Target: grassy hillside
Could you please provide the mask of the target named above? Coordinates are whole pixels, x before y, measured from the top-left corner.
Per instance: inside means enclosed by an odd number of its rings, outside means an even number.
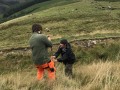
[[[119,73],[120,67],[120,40],[118,44],[116,44],[113,42],[110,43],[106,45],[96,46],[93,48],[82,48],[73,44],[72,45],[73,50],[76,55],[77,60],[73,66],[73,77],[74,78],[70,79],[64,75],[64,67],[62,63],[55,63],[57,71],[56,72],[56,80],[53,82],[48,81],[47,76],[47,72],[45,72],[44,78],[42,81],[38,81],[36,78],[36,70],[33,63],[31,59],[31,50],[23,51],[14,51],[1,54],[0,59],[1,64],[0,67],[0,89],[3,90],[20,90],[40,90],[38,89],[47,90],[72,90],[118,90],[120,89],[119,85],[120,81],[120,71]],[[58,45],[57,45],[53,47],[53,52],[49,51],[51,56],[57,49]],[[105,56],[106,54],[105,58],[108,54],[107,60],[104,60],[104,54],[102,53],[106,53]],[[109,58],[111,57],[115,57],[113,59]],[[102,58],[99,57],[103,56],[102,57]]]
[[[44,30],[43,31],[44,34],[51,36],[53,43],[59,42],[60,38],[66,37],[69,41],[87,39],[93,38],[98,38],[115,37],[120,36],[120,1],[118,0],[112,1],[114,0],[52,0],[43,3],[37,4],[33,6],[23,10],[13,15],[13,17],[21,15],[26,15],[21,17],[8,21],[4,23],[0,24],[0,50],[21,47],[29,47],[28,41],[31,35],[31,27],[34,23],[38,23],[42,25]],[[111,39],[100,40],[96,40],[97,44],[86,48],[85,45],[86,41],[81,41],[71,42],[72,48],[77,60],[73,66],[73,77],[74,78],[70,79],[64,75],[64,66],[60,63],[56,63],[57,72],[56,73],[56,77],[57,77],[55,81],[51,83],[46,79],[47,77],[46,72],[43,81],[37,81],[36,76],[36,70],[32,61],[31,54],[31,50],[14,50],[10,52],[0,52],[0,63],[1,61],[0,70],[0,90],[120,90],[120,60],[120,39],[115,39],[109,38]],[[49,51],[49,56],[53,55],[53,54],[57,49],[58,45],[53,45],[53,51]],[[80,44],[83,43],[83,46]]]
[[[25,53],[19,52],[11,52],[13,53],[9,53],[6,57],[0,57],[1,61],[0,59],[2,65],[0,67],[0,89],[3,90],[40,90],[38,89],[47,90],[69,90],[67,89],[72,90],[118,90],[120,89],[119,85],[120,85],[120,63],[119,61],[115,62],[109,61],[101,62],[103,61],[94,62],[90,64],[81,64],[81,62],[79,61],[74,64],[73,69],[73,79],[70,79],[64,75],[64,68],[63,64],[59,63],[56,63],[57,72],[56,73],[56,81],[52,82],[52,83],[47,80],[47,72],[45,72],[45,75],[43,80],[41,81],[37,81],[36,76],[36,70],[34,66],[31,61],[32,61],[30,57],[30,52],[23,52]]]
[[[0,23],[2,23],[8,20],[9,20],[22,16],[24,14],[25,15],[29,13],[31,11],[24,13],[20,14],[16,16],[15,14],[13,18],[13,14],[25,9],[35,4],[47,1],[49,0],[0,0],[0,15],[2,15],[2,17],[0,17]]]
[[[113,36],[119,36],[120,34],[120,24],[119,20],[120,14],[119,10],[120,6],[120,2],[107,2],[88,0],[90,1],[84,0],[79,0],[81,1],[76,0],[71,0],[71,2],[75,1],[73,2],[75,3],[70,3],[70,1],[65,1],[66,3],[66,5],[62,4],[64,5],[54,7],[51,5],[50,4],[51,8],[49,7],[47,10],[45,7],[45,10],[41,10],[42,4],[44,8],[44,4],[46,3],[41,4],[41,7],[36,10],[31,14],[15,19],[9,21],[1,24],[0,25],[0,49],[5,48],[11,47],[26,46],[28,45],[28,40],[31,35],[31,27],[33,23],[39,23],[43,25],[44,31],[45,34],[50,35],[54,42],[55,41],[62,37],[64,37],[70,40],[79,39],[81,39],[81,37],[86,38],[102,37]],[[108,5],[117,9],[112,10],[107,8],[109,6]],[[60,3],[63,3],[64,1],[65,0],[60,0],[55,4]],[[103,5],[105,7],[107,7],[105,9],[101,9]],[[50,29],[50,32],[47,32],[46,28]],[[46,4],[48,5],[47,1]],[[54,6],[55,3],[53,3]],[[67,35],[66,33],[67,31]]]
[[[22,16],[27,14],[41,11],[47,9],[57,6],[59,6],[69,4],[80,0],[69,0],[69,2],[66,0],[60,0],[62,1],[58,0],[49,0],[49,1],[41,3],[36,4],[32,6],[22,10],[10,16],[10,17],[14,17],[13,18],[17,16],[18,18],[18,16]]]

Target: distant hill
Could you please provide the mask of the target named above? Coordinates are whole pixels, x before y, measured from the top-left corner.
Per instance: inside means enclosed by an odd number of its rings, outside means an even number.
[[[0,12],[1,14],[5,12],[4,11],[8,8],[9,8],[9,6],[4,4],[1,4],[0,2]]]
[[[26,2],[27,1],[31,1],[29,0],[0,0],[0,3],[9,4],[22,3]]]
[[[0,0],[0,13],[3,13],[8,9],[17,4],[19,4],[27,2],[29,0]]]
[[[47,1],[50,1],[48,0],[1,0],[0,3],[0,23],[3,22],[7,21],[8,20],[13,19],[20,16],[27,14],[27,13],[17,16],[15,16],[13,17],[12,15],[18,12],[31,6],[35,4]],[[32,11],[28,12],[29,13]]]

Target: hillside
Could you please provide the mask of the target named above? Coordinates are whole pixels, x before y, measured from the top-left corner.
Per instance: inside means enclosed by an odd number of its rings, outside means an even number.
[[[21,4],[26,3],[29,1],[27,0],[0,0],[0,23],[3,18],[3,15],[11,8],[15,6],[17,6]]]
[[[90,1],[82,0],[72,0],[68,1],[60,0],[53,0],[38,4],[37,4],[24,10],[25,11],[29,10],[36,7],[32,12],[33,13],[22,17],[11,20],[4,23],[0,24],[0,36],[1,34],[0,41],[0,49],[5,48],[9,48],[23,46],[28,46],[28,40],[31,35],[31,27],[33,23],[39,23],[43,25],[44,31],[45,34],[50,35],[53,40],[53,42],[58,42],[56,41],[60,39],[58,38],[64,37],[68,39],[69,40],[73,40],[85,38],[105,37],[114,36],[119,36],[120,34],[120,18],[119,20],[120,14],[119,10],[120,8],[120,2],[110,2],[98,1],[88,0]],[[47,32],[46,28],[49,29],[50,32]],[[111,8],[108,8],[108,6],[111,6]],[[53,6],[56,5],[55,7]],[[45,6],[46,8],[43,7]],[[67,31],[67,35],[66,33]]]
[[[47,0],[0,0],[0,15],[1,15],[0,19],[0,23],[4,22],[8,20],[16,18],[16,17],[11,17],[11,15],[22,10],[31,6],[37,3],[42,3],[40,2],[49,1]],[[16,16],[18,17],[20,16]]]
[[[10,16],[15,18],[0,24],[0,64],[1,62],[0,69],[0,90],[120,90],[120,49],[120,0],[51,0],[45,2],[39,3],[31,6]],[[73,52],[74,52],[76,57],[76,61],[73,66],[73,78],[69,78],[65,76],[64,71],[65,68],[63,64],[58,62],[55,63],[56,69],[56,79],[54,82],[48,81],[46,72],[43,80],[39,81],[36,78],[36,69],[33,63],[31,56],[31,51],[29,48],[29,39],[32,34],[31,28],[34,23],[40,23],[43,27],[43,33],[50,36],[52,39],[53,44],[52,51],[48,48],[49,56],[53,55],[57,50],[59,46],[59,40],[66,37],[71,44]]]

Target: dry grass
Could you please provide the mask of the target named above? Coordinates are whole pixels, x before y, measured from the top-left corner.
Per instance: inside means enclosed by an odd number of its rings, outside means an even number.
[[[69,79],[68,77],[65,77],[64,72],[64,66],[61,64],[56,64],[57,66],[57,70],[56,74],[57,78],[56,81],[52,82],[47,80],[46,73],[44,79],[41,81],[37,81],[36,78],[36,70],[33,66],[33,69],[25,69],[21,71],[20,70],[16,72],[3,75],[0,76],[0,90],[41,90],[39,89],[44,90],[120,90],[120,71],[120,62],[104,62],[94,63],[87,65],[80,65],[79,61],[78,63],[75,64],[73,69],[74,71],[74,75],[73,79]]]

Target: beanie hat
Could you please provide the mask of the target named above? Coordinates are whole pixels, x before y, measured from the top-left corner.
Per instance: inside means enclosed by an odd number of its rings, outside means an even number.
[[[69,42],[65,39],[63,39],[59,41],[61,42],[59,43],[63,44],[67,44]]]

